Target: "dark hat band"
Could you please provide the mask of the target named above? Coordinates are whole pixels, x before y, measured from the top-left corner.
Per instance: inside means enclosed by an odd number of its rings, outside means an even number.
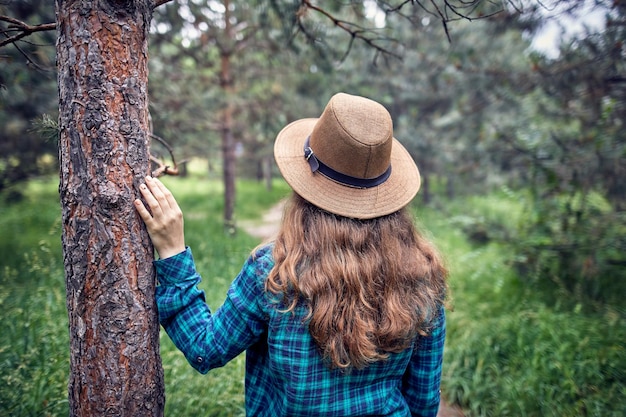
[[[389,177],[391,173],[391,164],[383,174],[374,178],[366,179],[354,177],[341,173],[331,168],[318,159],[310,146],[310,135],[306,140],[304,146],[304,156],[307,161],[308,162],[312,172],[319,172],[330,179],[347,186],[364,189],[371,188],[384,183]]]

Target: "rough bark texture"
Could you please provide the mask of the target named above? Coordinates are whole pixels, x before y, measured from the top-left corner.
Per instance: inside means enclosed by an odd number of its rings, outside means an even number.
[[[147,37],[151,15],[151,2],[147,0],[56,0],[58,33],[57,50],[60,109],[59,124],[60,190],[63,224],[63,245],[70,333],[70,365],[69,390],[70,416],[163,416],[164,384],[159,349],[159,326],[154,298],[155,280],[152,264],[153,251],[146,232],[131,202],[138,195],[137,185],[149,171],[148,145],[147,58]]]

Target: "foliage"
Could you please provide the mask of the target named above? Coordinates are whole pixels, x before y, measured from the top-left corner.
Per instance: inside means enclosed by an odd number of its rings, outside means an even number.
[[[40,32],[32,35],[28,42],[21,42],[18,46],[10,45],[2,49],[0,59],[0,191],[12,184],[36,175],[53,172],[57,166],[56,155],[56,139],[42,139],[37,127],[38,120],[45,122],[46,115],[56,115],[58,98],[56,89],[55,52],[55,32]],[[13,17],[34,24],[54,21],[54,10],[46,0],[31,0],[29,1],[11,2]],[[9,26],[6,22],[0,22],[0,32]],[[0,3],[0,15],[4,14],[6,6]],[[19,198],[19,188],[14,190],[14,198]]]
[[[445,395],[467,408],[470,416],[541,416],[545,417],[582,416],[622,416],[626,407],[620,399],[626,392],[626,378],[622,368],[625,355],[623,341],[626,336],[623,319],[612,316],[586,317],[578,311],[556,313],[540,305],[511,306],[511,310],[504,315],[475,316],[451,315],[450,338],[455,344],[450,343],[446,353]]]
[[[614,23],[626,15],[626,5],[615,3],[604,32],[586,34],[561,46],[561,56],[557,59],[535,57],[538,75],[534,90],[520,100],[519,114],[524,122],[497,134],[517,152],[516,158],[512,162],[512,169],[518,173],[519,186],[532,191],[527,197],[527,209],[516,240],[510,243],[517,254],[516,263],[521,273],[554,304],[570,301],[601,311],[605,304],[619,305],[626,285],[626,187],[621,179],[626,173],[626,143],[623,139],[622,127],[626,114],[626,90],[624,86],[624,25]]]
[[[0,345],[0,410],[4,415],[13,416],[50,415],[67,415],[67,377],[69,370],[67,346],[68,335],[63,278],[63,269],[59,264],[60,257],[52,252],[46,243],[21,254],[22,267],[18,269],[4,266],[0,280],[0,307],[3,312]]]
[[[626,290],[626,215],[622,212],[614,210],[610,203],[600,194],[596,192],[585,194],[580,192],[570,196],[557,195],[541,201],[534,200],[534,205],[529,207],[520,226],[518,239],[510,243],[517,255],[514,262],[519,272],[531,287],[538,291],[540,297],[553,305],[581,303],[586,308],[602,311],[605,305],[620,306],[623,302],[622,295]]]

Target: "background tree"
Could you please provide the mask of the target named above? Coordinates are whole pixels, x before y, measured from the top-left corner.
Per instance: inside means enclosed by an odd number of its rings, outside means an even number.
[[[263,61],[277,49],[276,40],[272,38],[271,29],[279,25],[279,21],[264,2],[244,2],[229,0],[219,2],[197,1],[170,3],[156,17],[156,37],[169,47],[174,43],[177,50],[173,56],[183,56],[191,59],[191,72],[205,74],[199,99],[193,102],[200,108],[193,113],[200,113],[205,126],[210,127],[211,133],[203,130],[195,142],[197,147],[211,148],[211,136],[216,133],[220,135],[222,177],[224,186],[224,223],[228,233],[234,233],[235,180],[238,150],[247,135],[247,111],[251,106],[246,105],[248,80],[259,76],[260,68],[267,67]],[[158,93],[156,107],[165,109],[170,98]],[[175,76],[170,66],[161,66],[157,77]],[[179,31],[159,33],[159,25],[170,26],[169,22],[174,22],[174,28]],[[155,113],[154,117],[159,125],[169,125],[168,120],[163,120],[160,114]],[[167,38],[179,40],[167,42]],[[174,100],[182,100],[179,95]]]

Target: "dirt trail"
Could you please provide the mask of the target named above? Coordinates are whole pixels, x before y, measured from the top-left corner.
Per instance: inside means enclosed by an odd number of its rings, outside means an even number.
[[[259,221],[241,221],[240,225],[245,229],[247,233],[262,240],[268,240],[276,236],[282,217],[284,202],[283,200],[267,211]],[[437,417],[466,417],[458,406],[449,405],[442,401],[438,412]]]
[[[246,220],[238,222],[245,231],[252,236],[263,240],[267,240],[276,236],[281,220],[285,201],[283,200],[272,207],[264,214],[260,220]]]

